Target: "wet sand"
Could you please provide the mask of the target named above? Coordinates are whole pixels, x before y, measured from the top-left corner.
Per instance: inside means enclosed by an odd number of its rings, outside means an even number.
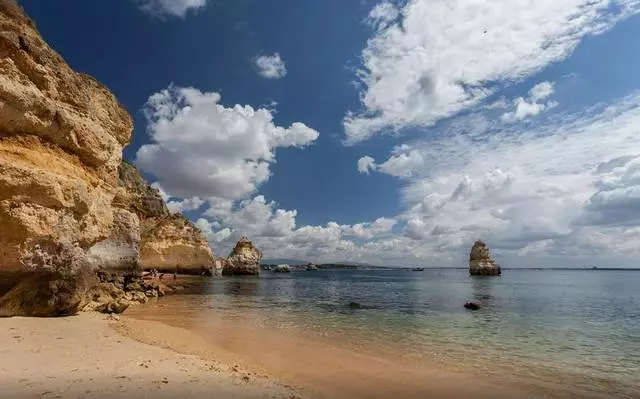
[[[570,381],[525,379],[511,375],[509,369],[498,370],[498,378],[476,373],[448,368],[427,359],[414,360],[382,350],[363,344],[361,337],[357,338],[367,351],[358,350],[356,345],[330,335],[322,337],[291,328],[275,329],[260,328],[252,322],[251,311],[240,309],[235,313],[198,318],[188,312],[175,312],[175,308],[160,303],[134,309],[115,327],[119,332],[137,340],[206,359],[215,359],[228,364],[236,364],[259,373],[268,373],[283,382],[301,388],[309,397],[326,398],[493,398],[594,398],[631,397],[623,393],[611,394],[605,389],[597,392],[574,384]],[[486,365],[495,371],[499,365]]]

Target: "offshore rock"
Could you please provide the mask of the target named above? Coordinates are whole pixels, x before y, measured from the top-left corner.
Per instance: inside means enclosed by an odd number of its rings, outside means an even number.
[[[262,258],[262,252],[252,244],[252,243],[248,238],[243,236],[238,242],[228,257],[225,265],[222,271],[222,275],[259,275],[260,269],[260,262]]]
[[[489,249],[483,241],[477,240],[472,248],[470,253],[469,270],[470,275],[475,276],[497,276],[501,275],[501,268],[490,255]]]

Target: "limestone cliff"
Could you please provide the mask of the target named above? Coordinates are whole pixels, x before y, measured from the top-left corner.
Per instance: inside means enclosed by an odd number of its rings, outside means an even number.
[[[129,142],[133,127],[131,117],[108,89],[89,76],[75,72],[41,38],[33,23],[12,0],[0,0],[0,316],[23,315],[49,316],[74,313],[85,304],[97,284],[114,284],[99,277],[106,272],[132,276],[140,273],[140,263],[158,262],[154,267],[170,264],[200,269],[212,259],[211,252],[200,232],[182,217],[170,215],[158,192],[149,186],[131,165],[122,162],[122,150]],[[114,304],[122,310],[121,302]]]
[[[191,222],[181,215],[177,214],[160,219],[154,219],[144,222],[148,225],[143,228],[140,252],[140,261],[144,269],[156,269],[161,272],[176,272],[186,274],[202,274],[209,275],[213,274],[213,267],[214,261],[212,252],[205,237]]]
[[[119,190],[114,201],[114,205],[136,215],[140,223],[139,262],[143,269],[156,269],[162,272],[171,273],[176,272],[186,274],[211,275],[214,261],[212,252],[204,235],[189,221],[183,215],[171,215],[158,190],[149,185],[134,166],[124,161],[119,168]]]
[[[259,275],[260,269],[260,262],[262,258],[262,252],[257,248],[253,244],[247,237],[242,237],[237,243],[224,264],[222,272],[223,275]]]
[[[469,273],[473,276],[492,276],[501,274],[501,268],[490,255],[489,249],[483,241],[477,240],[474,244],[470,252]]]
[[[2,270],[21,270],[29,267],[24,258],[36,248],[53,256],[60,245],[77,246],[85,250],[109,235],[114,220],[111,203],[115,195],[117,179],[117,168],[121,161],[123,146],[128,143],[132,132],[132,120],[126,111],[106,88],[89,76],[74,72],[55,51],[44,42],[36,30],[33,22],[10,0],[1,0],[0,5],[0,226],[0,253]]]

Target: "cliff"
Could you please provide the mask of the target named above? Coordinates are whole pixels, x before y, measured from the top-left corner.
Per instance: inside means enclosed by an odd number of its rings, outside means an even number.
[[[202,274],[209,275],[213,274],[213,255],[206,239],[198,229],[188,220],[181,215],[173,215],[162,219],[150,221],[149,229],[143,230],[140,252],[140,261],[144,269],[150,269],[154,268],[161,272],[175,272],[186,274]]]
[[[90,76],[74,72],[41,38],[33,23],[12,0],[0,0],[0,227],[0,315],[57,315],[74,313],[85,304],[97,284],[114,284],[119,278],[105,280],[103,274],[140,275],[142,265],[158,260],[160,267],[175,263],[174,267],[197,265],[197,273],[212,256],[202,234],[183,218],[170,215],[158,192],[149,186],[132,166],[122,162],[122,150],[129,142],[133,128],[131,117],[110,91]]]
[[[222,275],[259,275],[260,269],[260,262],[263,256],[261,251],[253,245],[253,243],[246,237],[242,237],[231,252],[227,259],[223,264]]]
[[[501,275],[501,268],[490,255],[489,249],[483,241],[477,240],[474,244],[470,252],[469,271],[470,275],[475,276],[492,276]]]
[[[141,267],[146,270],[155,269],[161,272],[170,273],[176,272],[184,274],[212,274],[213,260],[213,254],[204,235],[191,222],[181,215],[171,215],[158,190],[149,185],[134,166],[125,161],[119,166],[119,190],[113,203],[119,207],[137,215],[140,222],[139,261]]]
[[[76,73],[41,39],[32,22],[11,1],[1,0],[0,5],[0,225],[1,270],[19,270],[25,266],[24,257],[36,247],[45,252],[55,252],[59,244],[80,246],[83,250],[109,235],[114,220],[110,204],[115,195],[117,168],[121,161],[123,145],[128,144],[132,131],[131,117],[107,89],[89,76]]]

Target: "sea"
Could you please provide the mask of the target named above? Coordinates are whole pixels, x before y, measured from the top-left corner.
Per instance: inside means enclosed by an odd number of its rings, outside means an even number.
[[[499,378],[507,374],[530,380],[542,380],[560,384],[570,381],[588,391],[597,390],[619,397],[640,397],[640,271],[618,270],[581,270],[509,269],[498,277],[471,277],[464,269],[430,269],[415,271],[403,270],[326,270],[279,273],[264,271],[259,278],[213,278],[191,295],[164,298],[160,303],[166,314],[181,314],[180,324],[188,324],[185,319],[209,319],[244,320],[256,328],[316,338],[329,337],[331,342],[343,341],[356,351],[374,351],[381,356],[414,362],[427,361],[452,369]],[[468,310],[463,305],[470,300],[479,304],[480,310]]]

